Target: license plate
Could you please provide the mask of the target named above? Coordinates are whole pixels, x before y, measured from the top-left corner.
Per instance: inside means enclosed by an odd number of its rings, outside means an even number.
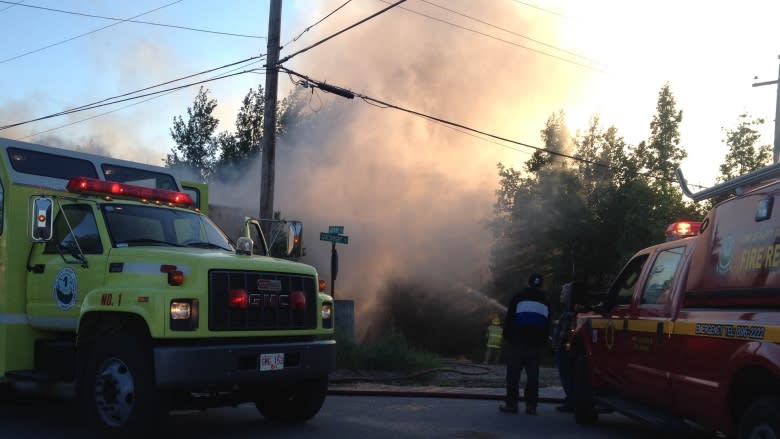
[[[284,368],[284,353],[271,353],[269,354],[261,354],[259,358],[259,367],[260,371],[264,371],[281,370]]]

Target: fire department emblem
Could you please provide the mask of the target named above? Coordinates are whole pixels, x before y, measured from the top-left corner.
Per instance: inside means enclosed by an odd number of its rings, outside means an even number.
[[[70,310],[74,305],[76,303],[78,290],[77,277],[75,271],[69,267],[65,267],[58,271],[54,281],[53,290],[53,297],[59,308],[64,311]]]
[[[718,263],[716,269],[719,274],[724,275],[729,273],[731,269],[732,265],[734,252],[735,242],[733,236],[729,236],[724,238],[721,244],[718,259]]]

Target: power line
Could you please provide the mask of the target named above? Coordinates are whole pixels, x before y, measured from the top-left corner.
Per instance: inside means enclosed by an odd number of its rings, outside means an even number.
[[[11,128],[35,122],[65,115],[93,109],[137,99],[160,94],[171,91],[179,90],[185,88],[217,80],[257,71],[259,69],[254,69],[230,74],[225,74],[208,79],[178,86],[153,92],[111,101],[80,106],[73,109],[51,114],[21,122],[0,126],[0,131]]]
[[[279,61],[276,65],[280,65],[301,53],[305,52],[355,27],[366,22],[406,1],[407,0],[400,0],[386,8],[379,11],[331,35],[311,45],[292,54],[287,56]]]
[[[508,33],[525,39],[546,47],[571,55],[595,64],[601,64],[599,61],[579,54],[541,41],[522,34],[520,34],[510,30],[476,18],[471,16],[437,4],[427,0],[418,0],[422,2],[447,11],[454,14],[459,15],[466,18]]]
[[[92,18],[96,18],[121,22],[126,22],[149,25],[187,30],[206,33],[230,36],[250,38],[261,39],[266,39],[266,37],[217,31],[182,26],[167,24],[119,18],[97,15],[64,10],[34,5],[24,5],[5,0],[0,0],[1,3],[23,6],[24,7],[61,13]]]
[[[495,40],[521,48],[546,56],[550,57],[585,68],[604,73],[604,70],[590,65],[579,62],[527,46],[507,40],[473,29],[463,26],[429,15],[410,9],[400,6],[398,7],[404,10],[427,18],[436,21],[464,30],[478,34]],[[387,0],[379,0],[387,4]]]
[[[0,9],[0,13],[1,12],[5,11],[17,5],[19,5],[25,1],[26,0],[20,0],[22,1],[14,2],[2,2],[5,3],[10,3],[10,6],[8,6],[2,9]]]
[[[89,35],[113,26],[117,25],[148,14],[173,5],[179,3],[184,0],[175,0],[175,1],[129,18],[79,35],[36,49],[8,58],[0,60],[0,64],[2,64],[28,55],[33,54],[58,45]]]
[[[135,94],[165,85],[180,81],[212,72],[236,65],[245,63],[248,61],[259,59],[265,55],[261,56],[254,56],[249,58],[217,67],[178,78],[129,92],[104,99],[77,107],[73,107],[60,113],[65,114],[73,112],[82,108],[94,106],[94,105]]]
[[[342,87],[324,83],[284,67],[278,67],[289,75],[298,77],[302,79],[304,84],[309,87],[315,87],[348,98],[358,97],[369,104],[398,110],[429,120],[445,125],[458,128],[487,137],[509,143],[577,161],[602,167],[612,171],[623,171],[612,165],[567,154],[507,138],[484,131],[473,128],[463,124],[402,107],[385,101],[352,91]],[[676,183],[676,180],[670,179],[646,173],[639,172],[636,174],[647,177],[669,182]],[[297,85],[302,83],[294,81]]]
[[[540,7],[529,3],[518,0],[514,0],[516,3],[542,11],[547,13],[565,18],[569,18],[567,15],[551,10]]]
[[[171,90],[148,98],[141,101],[132,103],[121,107],[82,119],[65,124],[42,131],[37,132],[17,140],[24,140],[67,127],[103,116],[109,114],[123,110],[133,106],[141,104],[173,93],[180,90]],[[225,72],[225,74],[230,73],[260,62],[259,60],[246,64],[242,65],[234,69]],[[209,79],[214,79],[217,77],[213,77]]]
[[[334,14],[345,6],[353,0],[348,0],[342,4],[334,10],[313,24],[306,28],[295,37],[280,47],[282,48],[296,41],[307,32]]]

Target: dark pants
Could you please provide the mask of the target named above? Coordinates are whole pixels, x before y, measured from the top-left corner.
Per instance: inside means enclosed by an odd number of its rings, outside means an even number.
[[[524,395],[526,403],[526,407],[536,407],[538,402],[539,370],[540,361],[545,345],[540,346],[518,345],[509,344],[507,353],[506,396],[506,404],[512,406],[517,405],[519,398],[519,381],[523,370],[526,370],[526,383],[524,391]]]
[[[573,364],[570,356],[570,352],[560,347],[556,353],[557,364],[560,380],[566,396],[564,404],[567,406],[574,407],[574,391],[575,385]]]

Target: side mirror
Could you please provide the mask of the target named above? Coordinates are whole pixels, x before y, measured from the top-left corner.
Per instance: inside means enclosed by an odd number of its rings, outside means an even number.
[[[44,198],[41,197],[33,199],[32,207],[32,219],[31,238],[33,242],[46,242],[51,240],[53,235],[53,220],[52,216],[53,208],[53,202],[51,198]]]

